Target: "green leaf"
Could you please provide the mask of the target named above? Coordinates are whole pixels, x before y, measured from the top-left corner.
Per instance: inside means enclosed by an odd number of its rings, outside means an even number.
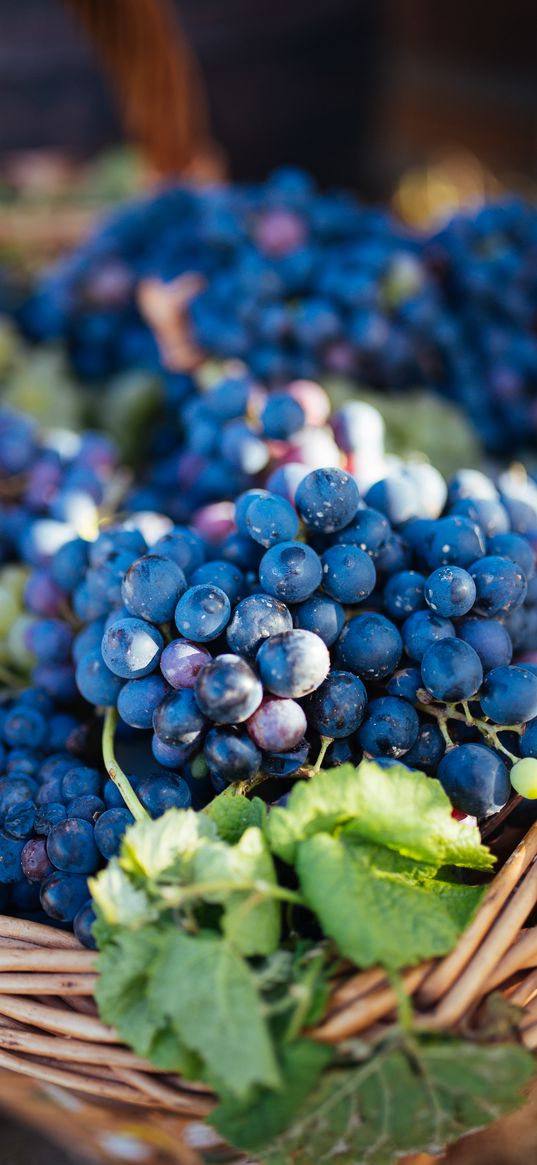
[[[331,1050],[312,1041],[304,1039],[283,1048],[281,1057],[282,1089],[277,1092],[268,1089],[260,1090],[253,1096],[242,1102],[230,1098],[223,1101],[211,1115],[209,1121],[226,1140],[238,1148],[253,1150],[271,1143],[272,1139],[286,1128],[306,1100],[322,1071],[329,1064],[333,1054]]]
[[[449,799],[437,780],[399,766],[383,769],[373,762],[363,762],[357,769],[350,765],[320,772],[308,782],[297,782],[291,792],[286,807],[273,807],[268,819],[269,842],[274,852],[286,862],[294,862],[299,841],[318,833],[333,833],[343,828],[357,839],[386,846],[412,859],[428,863],[436,869],[445,864],[485,870],[492,869],[493,860],[487,848],[482,845],[478,827],[452,818]]]
[[[159,1017],[159,1029],[169,1020],[181,1042],[198,1054],[204,1062],[204,1078],[220,1091],[244,1098],[256,1084],[276,1088],[280,1087],[280,1075],[253,974],[241,955],[225,940],[208,933],[201,932],[194,936],[170,928],[162,938],[161,952],[153,966],[148,992],[148,1004]]]
[[[194,856],[192,870],[192,882],[199,883],[201,896],[208,902],[222,903],[224,909],[222,927],[227,937],[245,956],[268,955],[277,950],[280,934],[280,903],[262,891],[265,886],[268,890],[277,883],[273,861],[263,834],[257,827],[250,827],[244,832],[236,845],[232,847],[222,842],[206,843]],[[203,884],[216,887],[211,891],[202,891]],[[234,892],[232,887],[235,883],[242,888]]]
[[[182,1045],[175,1031],[168,1026],[157,1033],[151,1043],[147,1057],[156,1068],[164,1072],[174,1072],[189,1080],[200,1080],[203,1070],[203,1064],[199,1057]]]
[[[125,927],[131,930],[135,930],[154,920],[158,915],[158,910],[150,901],[144,890],[133,886],[127,875],[120,867],[117,859],[112,859],[107,866],[96,877],[89,879],[88,883],[96,911],[98,921],[100,945],[113,936],[117,927]]]
[[[167,880],[182,879],[188,877],[191,861],[196,851],[203,841],[217,836],[216,826],[206,815],[197,813],[192,810],[170,809],[155,821],[151,820],[137,822],[126,831],[121,847],[120,864],[126,872],[142,878],[157,879],[165,873]]]
[[[449,952],[462,928],[447,904],[448,892],[435,889],[432,879],[420,883],[405,874],[406,861],[380,847],[354,846],[342,839],[318,834],[299,844],[297,860],[298,876],[305,899],[318,918],[325,933],[334,939],[341,954],[363,968],[379,963],[392,969],[414,964],[422,960]],[[475,907],[475,892],[469,887],[470,911]],[[462,900],[465,887],[457,887],[457,901]]]
[[[534,1070],[532,1055],[513,1043],[478,1046],[448,1038],[417,1044],[410,1053],[400,1050],[380,1053],[358,1068],[325,1072],[296,1119],[286,1132],[268,1142],[262,1159],[266,1165],[322,1165],[327,1161],[339,1165],[390,1165],[401,1155],[416,1152],[441,1153],[448,1143],[497,1119],[517,1106]]]
[[[97,967],[99,972],[95,990],[95,995],[100,1015],[104,1022],[116,1028],[120,1037],[134,1049],[139,1056],[147,1057],[158,1030],[162,1025],[157,1012],[153,1009],[148,998],[147,991],[151,969],[160,950],[161,935],[154,926],[133,932],[120,931],[99,956]]]
[[[245,830],[251,826],[258,826],[260,830],[264,828],[267,815],[267,809],[265,804],[260,798],[256,797],[251,800],[237,792],[231,786],[210,802],[204,812],[215,824],[222,840],[234,845],[241,837]]]

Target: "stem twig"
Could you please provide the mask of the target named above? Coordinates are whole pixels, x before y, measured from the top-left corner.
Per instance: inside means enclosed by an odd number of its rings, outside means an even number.
[[[103,723],[102,748],[105,767],[111,779],[117,787],[126,805],[136,821],[145,821],[151,819],[138,798],[128,778],[117,762],[114,751],[114,737],[118,716],[116,708],[107,708]]]

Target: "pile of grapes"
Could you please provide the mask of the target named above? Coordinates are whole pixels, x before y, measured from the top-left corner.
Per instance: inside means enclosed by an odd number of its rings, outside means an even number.
[[[273,384],[318,375],[320,369],[348,375],[360,383],[391,390],[429,385],[465,409],[487,449],[500,454],[531,446],[537,432],[537,355],[533,339],[537,308],[537,211],[513,196],[457,215],[435,234],[415,235],[383,209],[364,206],[347,194],[318,192],[307,175],[293,169],[275,172],[264,185],[207,189],[171,188],[115,213],[84,247],[46,276],[20,313],[23,326],[34,339],[64,337],[76,367],[83,377],[100,379],[126,367],[157,366],[157,344],[136,306],[141,281],[155,276],[168,282],[184,275],[194,276],[188,319],[192,338],[206,354],[245,358],[255,376]]]
[[[537,486],[521,472],[503,475],[497,484],[476,470],[462,470],[447,481],[428,463],[403,464],[384,455],[379,414],[357,401],[345,403],[330,419],[328,399],[319,384],[301,381],[268,394],[242,369],[203,386],[186,377],[177,381],[185,443],[164,451],[165,427],[160,427],[145,476],[114,516],[110,511],[118,462],[109,440],[98,434],[45,436],[18,413],[0,413],[0,487],[5,579],[0,606],[18,594],[10,656],[13,673],[0,713],[0,879],[8,912],[73,927],[83,942],[91,944],[92,911],[86,880],[117,851],[123,833],[140,805],[154,818],[173,806],[200,809],[227,786],[258,790],[269,802],[284,800],[295,779],[366,756],[439,777],[457,813],[484,820],[505,808],[514,790],[529,797],[537,793]],[[104,719],[103,750],[107,769],[121,774],[127,804],[104,770],[99,739]]]

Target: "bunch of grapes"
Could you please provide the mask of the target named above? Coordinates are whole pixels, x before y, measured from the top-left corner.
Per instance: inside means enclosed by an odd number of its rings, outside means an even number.
[[[156,277],[167,282],[183,275],[195,280],[187,319],[192,341],[211,356],[244,358],[255,376],[279,385],[292,379],[316,376],[321,369],[349,375],[363,384],[399,391],[419,385],[433,387],[466,410],[487,449],[499,453],[530,446],[537,430],[536,398],[537,360],[532,336],[537,306],[537,281],[534,258],[537,239],[536,208],[513,197],[458,214],[436,233],[415,235],[383,208],[363,206],[343,192],[318,192],[307,175],[295,170],[280,170],[261,185],[204,189],[170,188],[114,214],[86,245],[47,275],[20,314],[25,331],[38,338],[66,338],[77,370],[86,378],[100,379],[126,367],[158,367],[158,348],[138,309],[137,298],[142,281]]]

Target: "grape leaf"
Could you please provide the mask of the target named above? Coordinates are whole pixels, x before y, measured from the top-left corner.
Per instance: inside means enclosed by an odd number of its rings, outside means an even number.
[[[304,897],[317,916],[325,933],[334,939],[341,953],[363,968],[379,963],[393,969],[414,964],[423,959],[447,953],[454,945],[462,927],[460,917],[465,889],[467,893],[467,918],[471,915],[479,899],[474,888],[457,886],[455,893],[457,902],[455,914],[449,909],[449,884],[436,884],[432,878],[420,883],[405,873],[406,860],[381,847],[353,846],[348,840],[318,834],[299,844],[297,859],[298,876]]]
[[[258,827],[246,829],[236,846],[231,846],[219,841],[206,843],[194,856],[192,868],[193,889],[198,882],[202,891],[203,884],[214,886],[213,891],[203,891],[204,901],[223,904],[222,931],[243,955],[269,955],[277,949],[280,936],[280,905],[275,899],[263,893],[263,887],[276,886],[277,880],[273,860],[264,837]],[[234,883],[243,888],[233,891]]]
[[[236,792],[232,785],[211,801],[205,810],[206,815],[215,823],[220,838],[230,844],[235,844],[249,826],[257,826],[263,830],[267,815],[267,806],[260,798],[255,797],[251,800]]]
[[[321,1072],[329,1064],[333,1054],[331,1049],[304,1038],[284,1047],[281,1056],[281,1067],[283,1088],[276,1092],[268,1089],[260,1090],[243,1102],[230,1098],[225,1099],[210,1116],[209,1121],[225,1139],[238,1148],[253,1150],[270,1143],[274,1136],[284,1130],[304,1103],[316,1083]]]
[[[104,1022],[114,1027],[122,1039],[135,1049],[138,1055],[146,1058],[161,1024],[157,1014],[151,1006],[146,993],[152,966],[160,950],[161,934],[155,927],[147,927],[133,932],[119,931],[98,958],[98,976],[95,993],[100,1015]]]
[[[414,1045],[410,1054],[403,1049],[379,1053],[360,1067],[325,1072],[291,1126],[282,1134],[271,1138],[262,1157],[266,1165],[322,1165],[327,1161],[340,1165],[390,1165],[401,1155],[420,1151],[438,1154],[450,1142],[495,1120],[518,1105],[534,1071],[532,1055],[516,1044],[475,1045],[447,1038]]]
[[[133,885],[127,875],[120,867],[117,859],[112,859],[109,863],[96,877],[89,879],[88,885],[96,908],[99,944],[104,945],[105,941],[114,934],[117,927],[125,927],[130,930],[135,930],[158,918],[158,909],[149,899],[144,890]]]
[[[148,1005],[159,1018],[158,1029],[169,1021],[182,1043],[199,1055],[204,1061],[204,1078],[218,1090],[240,1097],[246,1096],[253,1085],[259,1084],[274,1088],[280,1087],[280,1075],[254,976],[245,960],[227,941],[208,932],[190,935],[170,927],[161,936],[160,952],[152,966],[147,995]]]
[[[269,842],[274,852],[289,864],[294,862],[299,841],[318,833],[332,833],[343,827],[357,839],[389,847],[412,859],[428,863],[436,869],[445,864],[485,870],[492,869],[493,858],[481,842],[478,827],[452,818],[449,799],[437,780],[397,765],[385,770],[373,762],[362,762],[358,768],[348,765],[320,772],[308,782],[297,782],[291,792],[286,807],[273,807],[268,819]]]
[[[126,872],[144,878],[155,879],[165,874],[168,881],[175,877],[182,880],[188,877],[191,861],[198,847],[207,839],[216,838],[217,834],[216,826],[205,814],[198,814],[192,810],[170,809],[155,821],[151,820],[137,822],[127,830],[122,842],[120,857],[120,864]]]

